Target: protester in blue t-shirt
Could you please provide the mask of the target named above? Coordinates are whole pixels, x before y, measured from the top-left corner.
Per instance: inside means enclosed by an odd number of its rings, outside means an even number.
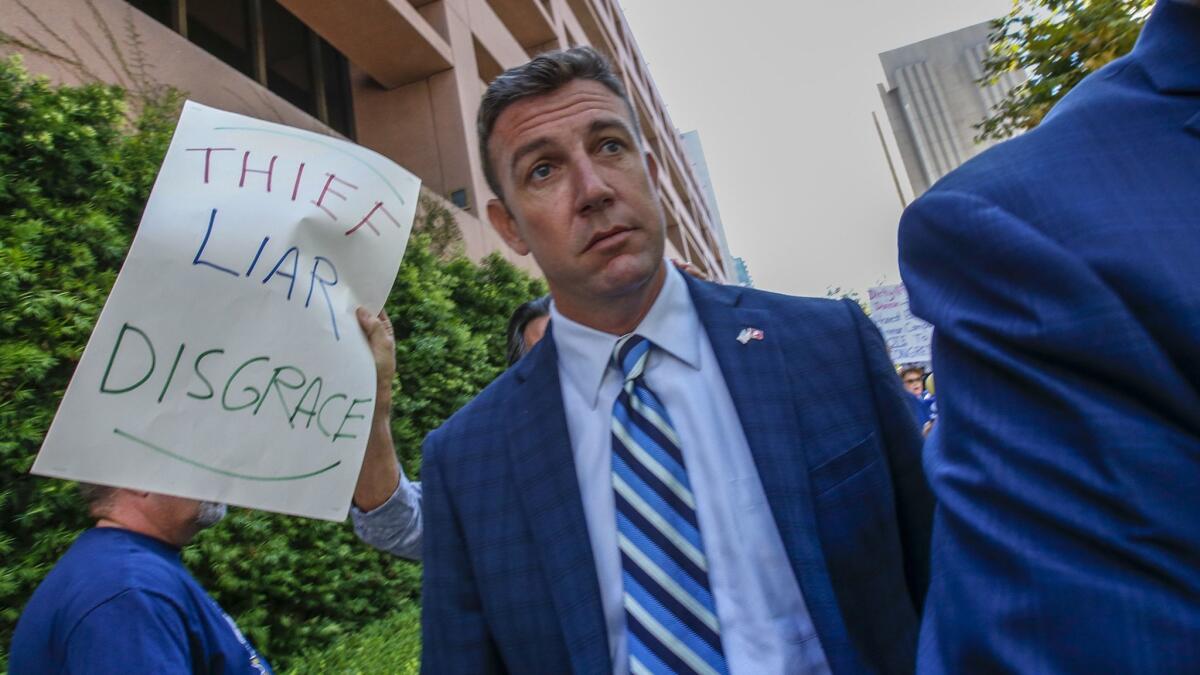
[[[98,526],[82,533],[33,594],[17,624],[10,652],[10,671],[21,675],[44,673],[164,673],[255,674],[273,672],[229,618],[182,565],[179,549],[205,527],[215,524],[225,513],[224,505],[146,492],[96,486],[80,486]]]

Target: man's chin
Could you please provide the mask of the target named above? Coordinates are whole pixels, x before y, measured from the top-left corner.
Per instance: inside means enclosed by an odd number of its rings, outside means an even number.
[[[640,254],[624,254],[611,258],[595,276],[602,296],[619,296],[637,291],[655,279],[663,260]]]

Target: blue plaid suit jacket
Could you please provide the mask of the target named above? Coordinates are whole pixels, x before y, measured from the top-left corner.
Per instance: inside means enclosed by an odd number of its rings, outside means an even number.
[[[1160,0],[1133,53],[1111,64],[1077,86],[1036,130],[989,150],[943,180],[907,210],[901,224],[901,268],[915,312],[935,324],[934,365],[938,382],[939,427],[927,444],[926,468],[938,500],[934,529],[932,578],[921,638],[919,671],[930,673],[1176,673],[1200,671],[1200,10]]]
[[[877,330],[853,302],[801,299],[689,280],[689,288],[727,382],[788,555],[834,673],[907,673],[913,669],[920,605],[926,586],[932,499],[920,467],[921,440]],[[612,665],[596,575],[561,397],[553,330],[536,348],[425,440],[423,469],[425,532],[423,610],[423,671],[431,673],[612,673]],[[742,345],[734,338],[747,326],[763,329],[766,339]]]

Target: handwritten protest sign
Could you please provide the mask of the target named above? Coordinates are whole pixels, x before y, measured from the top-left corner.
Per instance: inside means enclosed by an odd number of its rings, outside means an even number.
[[[344,141],[187,102],[161,168],[130,251],[32,469],[37,474],[164,493],[331,520],[345,518],[364,450],[374,404],[375,378],[372,357],[353,312],[359,304],[378,313],[390,290],[409,237],[420,181],[382,156]]]
[[[899,364],[923,363],[931,361],[932,326],[913,315],[910,310],[907,291],[903,284],[871,288],[868,292],[872,312],[871,318],[883,334],[893,362]]]

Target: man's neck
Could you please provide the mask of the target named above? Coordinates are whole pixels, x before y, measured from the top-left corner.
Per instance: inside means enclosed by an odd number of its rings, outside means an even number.
[[[182,548],[191,537],[176,533],[165,532],[162,528],[155,527],[146,520],[137,518],[123,518],[119,515],[111,514],[99,518],[96,524],[97,528],[114,528],[126,530],[147,536],[177,548]]]
[[[591,300],[570,298],[552,291],[557,309],[563,316],[575,322],[593,329],[618,336],[633,332],[649,312],[662,290],[668,272],[666,264],[660,264],[658,270],[648,282],[633,292],[618,297]]]

